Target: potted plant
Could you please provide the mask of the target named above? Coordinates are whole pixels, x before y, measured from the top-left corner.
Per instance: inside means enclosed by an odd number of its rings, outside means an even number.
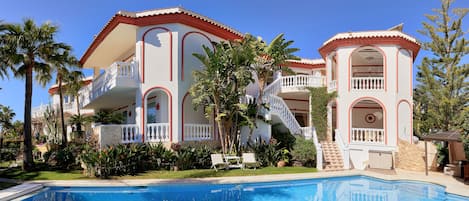
[[[290,157],[290,151],[289,153],[288,149],[285,148],[278,151],[280,160],[277,163],[277,167],[284,167],[289,163]]]

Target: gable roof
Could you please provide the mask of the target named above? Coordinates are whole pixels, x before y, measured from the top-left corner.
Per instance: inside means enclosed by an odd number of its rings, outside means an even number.
[[[137,12],[119,11],[109,20],[103,28],[96,36],[81,58],[79,63],[84,64],[93,52],[110,33],[120,24],[135,25],[133,26],[139,27],[162,24],[177,23],[188,25],[207,32],[224,39],[237,39],[243,37],[243,34],[236,30],[230,27],[204,16],[179,7],[172,8],[160,9]]]

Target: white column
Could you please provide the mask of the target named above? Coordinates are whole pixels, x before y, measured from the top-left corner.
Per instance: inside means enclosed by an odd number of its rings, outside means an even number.
[[[142,116],[144,115],[142,111],[142,104],[143,106],[142,99],[142,94],[141,89],[138,89],[135,96],[135,109],[134,114],[135,112],[134,119],[135,117],[135,122],[139,129],[138,131],[141,135],[142,129]]]

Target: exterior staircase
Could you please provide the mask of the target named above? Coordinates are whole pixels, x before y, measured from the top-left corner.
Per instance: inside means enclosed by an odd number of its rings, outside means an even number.
[[[323,152],[321,147],[321,143],[319,143],[317,137],[314,127],[301,127],[295,117],[290,110],[288,106],[282,98],[277,95],[284,90],[291,92],[305,89],[305,87],[319,87],[324,85],[324,77],[300,76],[287,76],[278,78],[271,83],[264,89],[263,102],[268,103],[270,107],[268,114],[277,116],[286,128],[294,135],[302,135],[307,139],[312,139],[314,142],[316,150],[317,166],[318,170],[322,170],[323,166]],[[334,142],[335,147],[331,153],[336,153],[337,157],[331,154],[327,154],[337,160],[325,165],[331,170],[338,170],[343,168],[341,155],[338,147]]]
[[[343,161],[342,157],[341,152],[338,146],[335,142],[328,142],[325,141],[321,142],[321,143],[324,160],[324,166],[325,164],[324,170],[327,171],[336,171],[343,170],[344,164],[343,166]]]

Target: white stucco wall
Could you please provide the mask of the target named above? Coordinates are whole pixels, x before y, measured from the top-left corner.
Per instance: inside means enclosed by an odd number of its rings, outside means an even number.
[[[349,135],[351,124],[357,125],[358,121],[351,115],[351,107],[360,100],[373,100],[383,105],[383,115],[385,132],[387,136],[386,141],[386,145],[394,147],[397,145],[397,110],[399,99],[411,100],[409,93],[409,86],[411,77],[409,69],[411,64],[410,59],[408,54],[402,54],[403,51],[399,51],[399,47],[395,45],[375,45],[374,47],[379,48],[384,54],[384,74],[386,85],[385,90],[377,91],[366,90],[354,91],[349,89],[350,83],[349,74],[350,54],[360,46],[355,46],[341,47],[336,50],[337,55],[338,75],[339,85],[337,90],[338,92],[337,103],[340,110],[337,118],[339,123],[337,128],[345,142],[349,142]],[[397,74],[396,68],[398,64],[405,65],[406,71],[402,70]],[[407,116],[411,115],[411,111],[401,109],[402,116]],[[331,60],[327,59],[328,71],[330,74],[332,64]],[[354,117],[364,120],[361,115]],[[396,77],[399,77],[399,82],[396,82]],[[407,96],[401,95],[401,92],[407,94]],[[399,90],[396,88],[398,83]],[[410,120],[407,117],[405,121]]]
[[[167,111],[171,118],[166,121],[171,123],[172,139],[175,142],[180,141],[183,127],[182,122],[182,111],[184,108],[184,120],[190,123],[208,123],[203,114],[203,110],[195,111],[193,109],[190,96],[186,98],[187,103],[183,101],[184,97],[188,91],[193,81],[192,74],[193,70],[200,70],[203,65],[191,54],[196,53],[204,54],[202,44],[211,48],[211,41],[218,41],[222,39],[207,33],[199,30],[192,27],[180,24],[163,24],[165,25],[150,26],[139,28],[137,32],[136,54],[135,56],[139,65],[139,69],[142,69],[142,53],[143,55],[141,38],[143,37],[145,41],[144,62],[144,70],[145,78],[141,84],[135,101],[136,112],[135,121],[138,125],[142,125],[142,119],[140,115],[144,115],[142,108],[143,103],[140,97],[147,95],[153,91],[161,91],[168,95],[168,100],[172,101],[167,104],[160,104],[161,106],[168,105]],[[170,36],[168,30],[170,30],[172,37],[172,41],[170,41]],[[163,115],[161,121],[165,122]],[[164,110],[162,106],[160,110]]]

